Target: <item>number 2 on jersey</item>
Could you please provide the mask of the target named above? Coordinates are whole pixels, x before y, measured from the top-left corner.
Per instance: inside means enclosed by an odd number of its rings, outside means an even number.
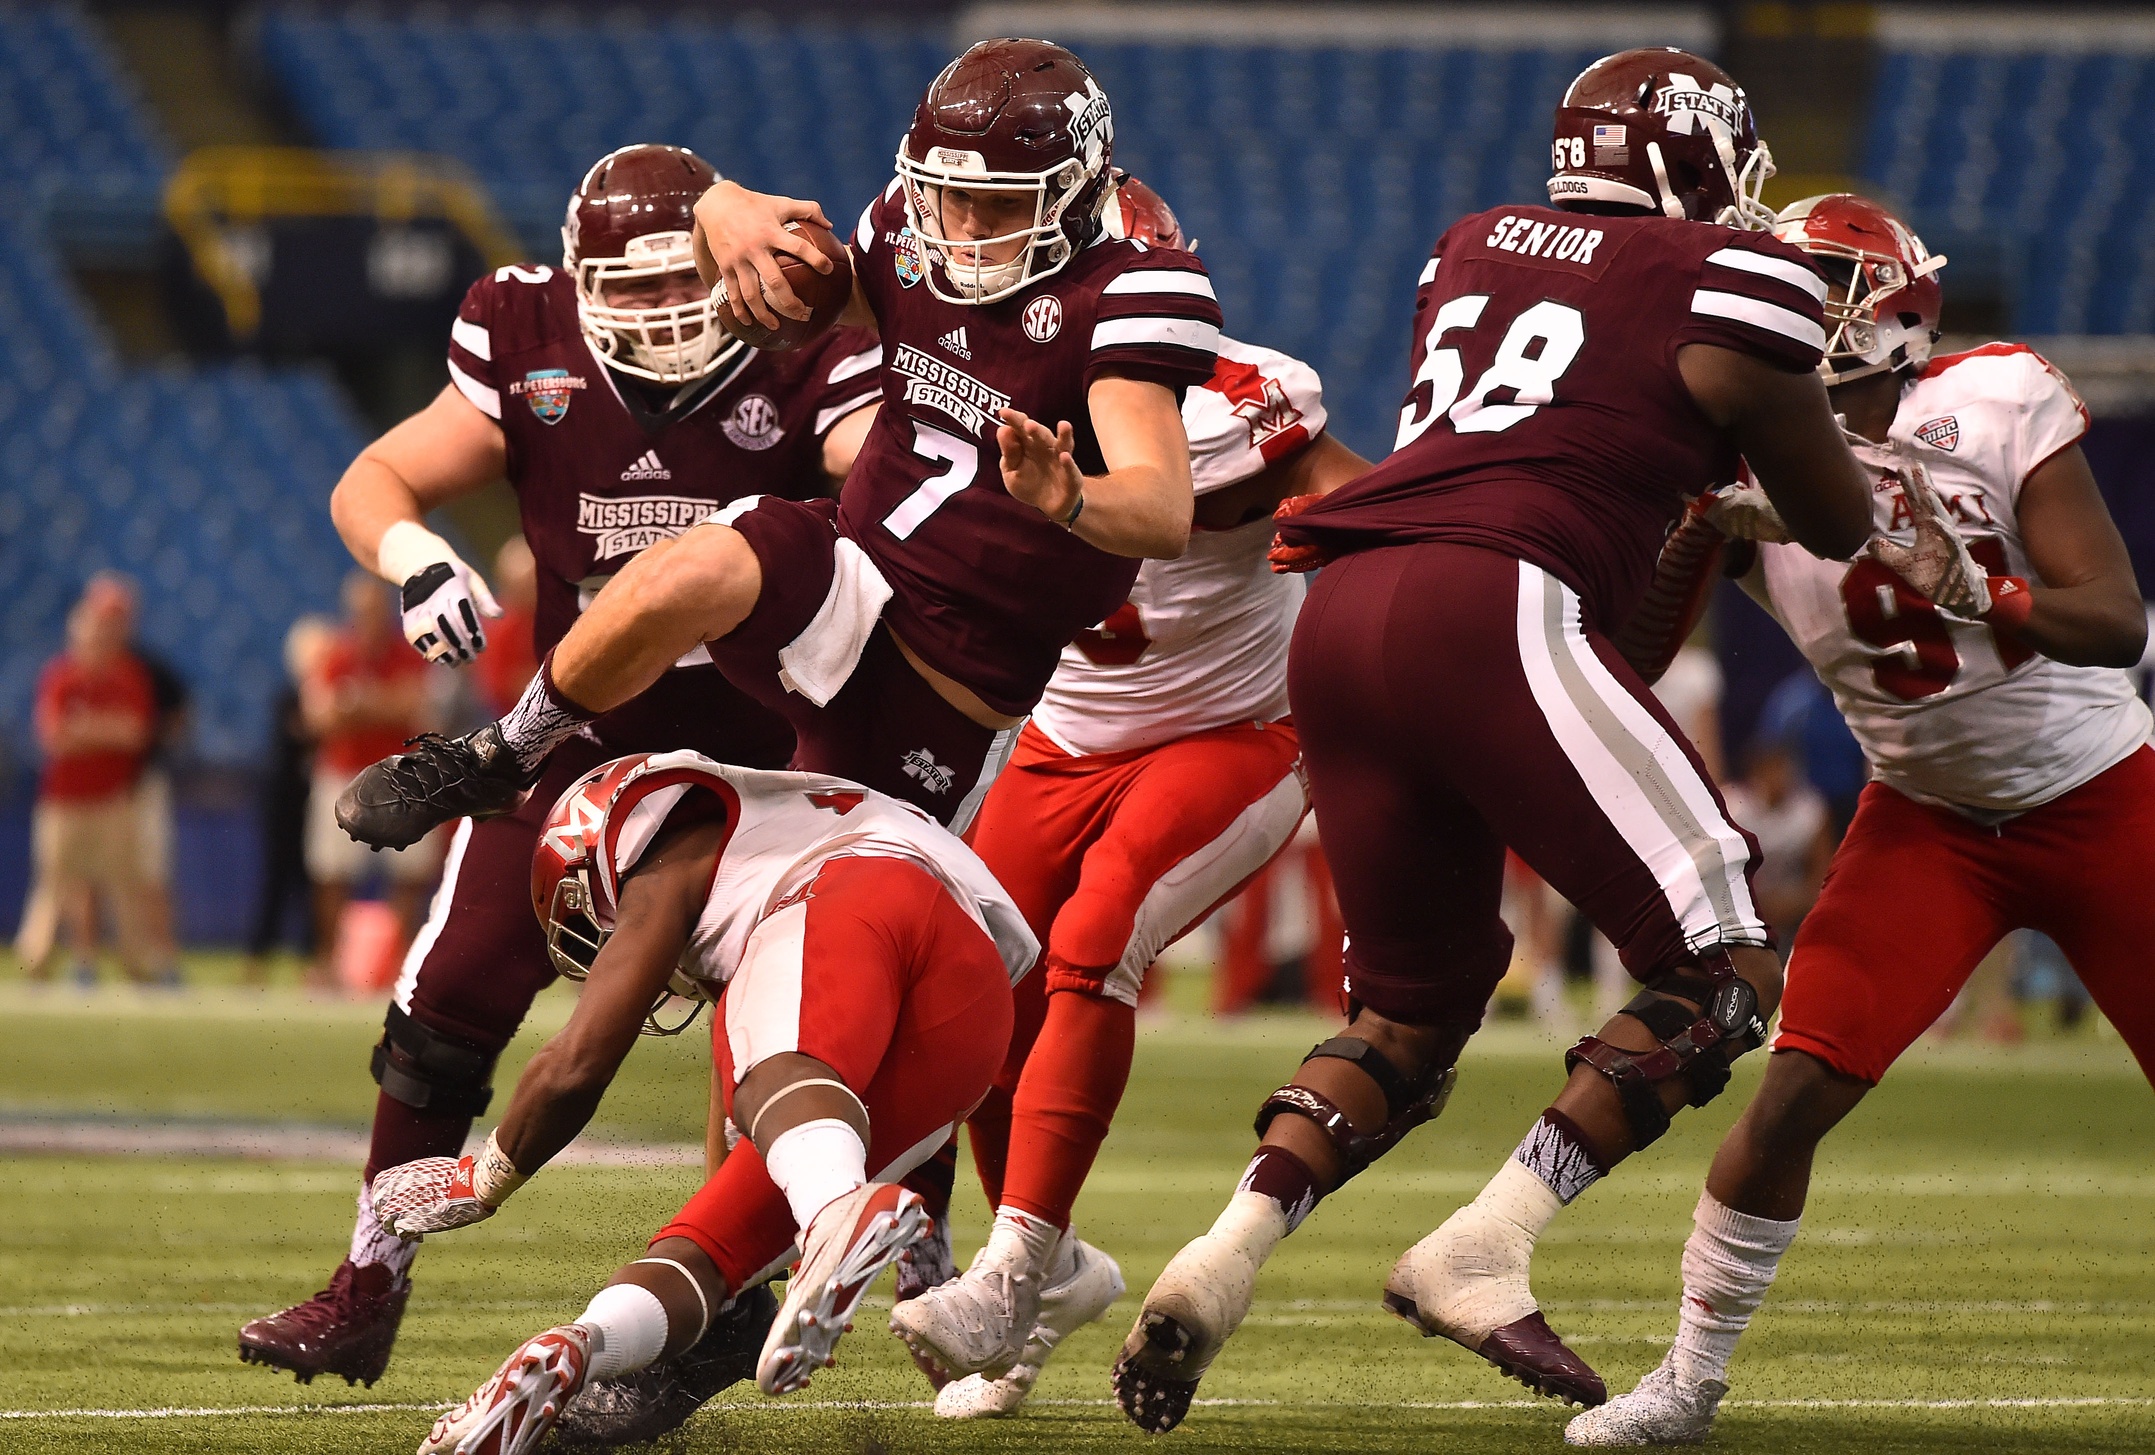
[[[1458,433],[1501,432],[1529,417],[1555,397],[1555,385],[1577,357],[1584,344],[1584,318],[1577,308],[1548,299],[1532,305],[1514,318],[1496,348],[1492,363],[1463,395],[1459,392],[1465,368],[1460,350],[1439,346],[1447,332],[1475,329],[1490,299],[1488,295],[1464,295],[1447,300],[1434,314],[1424,345],[1424,356],[1400,420],[1395,449],[1407,447],[1444,416]],[[1492,395],[1507,388],[1512,392],[1510,400],[1492,403]],[[1429,390],[1426,405],[1421,396],[1425,383]]]
[[[914,420],[913,452],[926,459],[949,466],[946,470],[927,479],[893,509],[882,524],[899,539],[906,539],[946,502],[973,482],[978,466],[979,448],[971,441]]]

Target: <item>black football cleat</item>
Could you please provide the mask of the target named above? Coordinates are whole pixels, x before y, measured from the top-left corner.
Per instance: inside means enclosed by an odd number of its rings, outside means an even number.
[[[428,732],[408,741],[403,750],[363,769],[337,798],[336,823],[356,841],[385,849],[406,849],[439,825],[461,817],[488,818],[515,811],[534,777],[524,772],[502,738],[498,724],[491,724],[456,739]]]
[[[1198,1340],[1173,1316],[1147,1309],[1111,1369],[1111,1382],[1117,1403],[1127,1418],[1147,1433],[1161,1435],[1172,1431],[1185,1419],[1201,1380],[1175,1371],[1186,1369]]]
[[[619,1378],[588,1383],[570,1402],[552,1431],[555,1446],[571,1449],[597,1449],[656,1440],[682,1426],[704,1403],[733,1384],[754,1377],[762,1347],[778,1311],[778,1300],[766,1285],[741,1294],[718,1313],[699,1341],[678,1357]]]
[[[356,1265],[347,1260],[338,1267],[328,1287],[306,1302],[245,1324],[238,1334],[241,1361],[289,1371],[304,1385],[324,1373],[371,1387],[385,1371],[411,1289],[410,1278],[399,1278],[384,1264]]]

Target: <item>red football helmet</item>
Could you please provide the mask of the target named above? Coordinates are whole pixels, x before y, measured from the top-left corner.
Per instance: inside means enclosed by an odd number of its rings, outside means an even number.
[[[606,284],[695,271],[691,240],[694,203],[719,177],[708,163],[685,148],[644,143],[615,150],[594,164],[570,199],[563,230],[564,268],[576,283],[582,332],[612,369],[664,385],[677,386],[710,376],[747,346],[718,327],[715,301],[699,284],[693,301],[653,307],[629,307],[607,300]]]
[[[1877,202],[1844,192],[1805,198],[1780,211],[1774,230],[1777,237],[1820,259],[1833,285],[1824,306],[1831,326],[1819,372],[1828,384],[1838,384],[1894,369],[1920,369],[1929,359],[1940,330],[1942,291],[1936,275],[1948,261],[1943,255],[1931,255],[1914,232]]]
[[[1553,206],[1582,209],[1612,205],[1754,230],[1770,230],[1775,214],[1759,200],[1760,189],[1775,170],[1743,89],[1716,64],[1675,48],[1643,48],[1620,52],[1597,61],[1574,79],[1555,114],[1552,176],[1547,186]]]
[[[729,794],[722,781],[705,769],[675,762],[675,756],[644,753],[617,758],[592,770],[566,789],[551,809],[534,852],[531,879],[532,902],[555,970],[565,978],[582,982],[615,927],[620,862],[636,805],[658,790],[684,782]],[[693,1021],[708,995],[700,983],[677,970],[645,1017],[645,1034],[676,1035]],[[659,1013],[673,998],[692,1003],[686,1016],[673,1023],[662,1022]]]
[[[1184,237],[1175,213],[1153,188],[1127,172],[1114,169],[1115,185],[1109,195],[1103,214],[1104,227],[1110,237],[1133,239],[1152,246],[1193,252],[1197,250],[1196,239]]]
[[[956,304],[984,304],[1001,300],[1056,272],[1100,233],[1109,184],[1113,123],[1108,98],[1084,64],[1065,48],[1040,40],[1007,38],[977,42],[953,61],[930,85],[896,157],[910,229],[942,265],[949,291],[930,266],[925,281],[935,296]],[[944,187],[1030,195],[1032,222],[1012,232],[985,239],[956,239],[943,236],[940,202]],[[1022,245],[1005,263],[985,263],[981,250],[1010,242]]]

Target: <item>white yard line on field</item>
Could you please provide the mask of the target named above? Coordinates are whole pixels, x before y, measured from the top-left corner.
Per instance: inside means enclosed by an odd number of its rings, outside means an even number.
[[[1728,1400],[1721,1407],[1766,1410],[1873,1410],[2066,1409],[2155,1406],[2155,1398],[2118,1396],[1935,1399],[1885,1398]],[[182,1408],[114,1409],[0,1410],[0,1420],[116,1419],[120,1420],[212,1419],[233,1417],[437,1412],[452,1407],[446,1403],[415,1402]],[[1255,1407],[1301,1409],[1409,1410],[1443,1412],[1555,1408],[1545,1400],[1360,1401],[1288,1401],[1222,1398],[1193,1400],[1200,1407]],[[891,1412],[933,1409],[932,1401],[777,1401],[707,1406],[717,1412],[778,1414],[825,1411]],[[1111,1409],[1115,1401],[1102,1399],[1047,1399],[1031,1401],[1036,1406]]]

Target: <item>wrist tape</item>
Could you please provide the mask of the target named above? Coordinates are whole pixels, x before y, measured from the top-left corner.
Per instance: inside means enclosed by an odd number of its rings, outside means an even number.
[[[474,1160],[472,1180],[474,1194],[480,1202],[491,1208],[498,1208],[507,1197],[528,1180],[500,1148],[495,1133],[490,1132],[487,1142]]]

